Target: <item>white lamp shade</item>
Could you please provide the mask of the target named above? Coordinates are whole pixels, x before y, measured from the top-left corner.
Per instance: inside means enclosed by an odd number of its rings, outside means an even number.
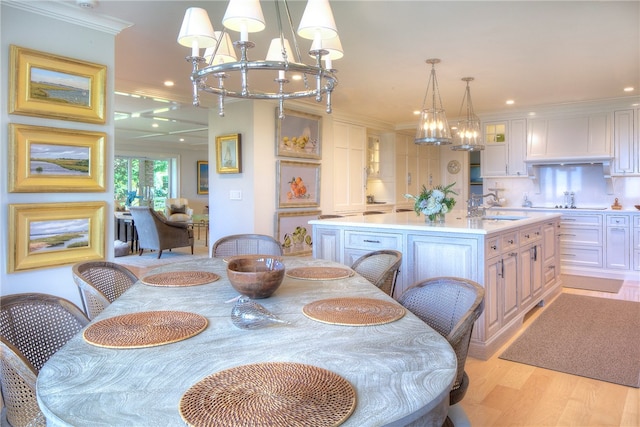
[[[268,61],[280,61],[284,62],[285,60],[284,55],[283,57],[281,38],[274,38],[271,42],[265,59]],[[287,62],[294,62],[293,52],[289,42],[285,37],[284,42],[284,48],[286,52],[286,58]]]
[[[206,49],[205,52],[204,57],[207,62],[213,64],[213,65],[218,64],[228,63],[237,61],[237,57],[230,38],[229,34],[225,32],[223,36],[223,31],[215,31],[215,35],[216,39],[222,37],[222,39],[219,45],[213,61],[210,60],[215,50],[215,46]]]
[[[306,39],[314,40],[318,38],[323,39],[330,39],[336,37],[338,33],[331,8],[328,0],[308,0],[307,4],[297,31],[298,35]]]
[[[323,56],[323,59],[329,59],[334,60],[341,59],[344,55],[343,50],[340,39],[338,36],[329,39],[321,40],[316,39],[312,44],[310,51],[318,50],[322,49],[328,51],[328,55]],[[309,56],[315,57],[313,54]]]
[[[250,33],[265,30],[265,21],[260,4],[259,0],[230,0],[222,21],[223,25],[228,29],[239,32],[246,32]]]
[[[205,48],[215,46],[216,42],[212,25],[206,10],[201,8],[191,7],[186,10],[182,25],[177,40],[179,44],[188,47]]]

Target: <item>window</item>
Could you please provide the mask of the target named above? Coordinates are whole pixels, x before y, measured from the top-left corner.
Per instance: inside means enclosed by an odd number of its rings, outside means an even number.
[[[154,159],[135,157],[116,156],[114,164],[114,198],[122,205],[150,205],[156,210],[163,210],[166,198],[175,193],[175,179],[177,159]]]

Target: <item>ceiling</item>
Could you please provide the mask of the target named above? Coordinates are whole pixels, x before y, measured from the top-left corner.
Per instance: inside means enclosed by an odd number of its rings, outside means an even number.
[[[472,75],[471,91],[474,109],[479,114],[503,111],[508,109],[535,110],[536,106],[637,96],[640,89],[640,1],[396,1],[332,0],[331,4],[345,54],[344,58],[334,62],[340,80],[333,97],[334,112],[371,118],[400,128],[413,126],[417,119],[413,112],[422,106],[430,70],[426,58],[441,58],[436,70],[443,104],[449,118],[459,116],[465,84],[460,78]],[[116,91],[139,95],[144,97],[115,96],[117,143],[130,140],[146,140],[158,142],[175,142],[182,137],[185,145],[207,145],[206,108],[191,107],[190,65],[185,59],[190,50],[177,44],[176,39],[186,8],[194,6],[206,8],[216,30],[220,30],[227,1],[147,1],[93,0],[96,4],[87,13],[108,15],[134,24],[116,36]],[[249,37],[258,45],[248,53],[252,59],[263,59],[270,39],[278,36],[273,3],[262,1],[268,29]],[[288,0],[294,26],[299,22],[306,2]],[[217,97],[204,94],[202,106],[216,108]],[[175,86],[169,90],[162,85],[165,80],[174,80]],[[303,51],[308,48],[309,41],[299,39]],[[174,101],[170,103],[152,101],[156,97]],[[151,116],[174,120],[165,122],[153,120]],[[623,87],[635,87],[634,92],[623,92]],[[163,107],[170,108],[164,113],[152,113]],[[515,101],[513,106],[504,105],[509,98]],[[77,7],[74,0],[63,1]]]

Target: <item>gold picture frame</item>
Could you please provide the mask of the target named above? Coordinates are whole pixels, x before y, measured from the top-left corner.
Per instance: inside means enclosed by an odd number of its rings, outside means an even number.
[[[216,171],[220,174],[241,173],[241,138],[240,134],[230,134],[216,137]]]
[[[106,133],[35,126],[19,124],[9,124],[9,165],[9,192],[106,192],[105,179],[105,147]]]
[[[102,124],[105,124],[106,100],[105,96],[107,71],[106,66],[11,45],[10,50],[9,113],[23,115]]]
[[[208,161],[197,161],[197,194],[209,194],[208,173]]]
[[[81,261],[104,259],[105,249],[105,226],[106,202],[78,202],[74,203],[26,204],[9,204],[9,258],[7,268],[9,273],[74,263]]]

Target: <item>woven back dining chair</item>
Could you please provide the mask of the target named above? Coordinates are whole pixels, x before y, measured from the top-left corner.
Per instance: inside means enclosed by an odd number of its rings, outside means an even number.
[[[102,261],[88,261],[75,264],[72,268],[72,274],[75,282],[79,289],[85,312],[89,319],[93,319],[99,314],[110,304],[135,283],[138,279],[136,275],[124,266],[115,263]]]
[[[357,259],[352,265],[351,268],[390,296],[393,296],[398,273],[402,260],[402,255],[399,251],[391,250],[378,250],[366,254]]]
[[[0,365],[2,397],[6,410],[6,418],[11,426],[46,426],[45,420],[38,406],[36,396],[36,380],[39,371],[47,360],[70,339],[89,323],[89,320],[79,308],[69,301],[55,296],[36,293],[17,294],[0,297]]]
[[[283,252],[281,244],[271,236],[259,234],[238,234],[223,237],[216,241],[212,247],[213,257],[222,257],[240,255],[252,255],[256,254],[282,256]]]
[[[474,323],[483,311],[484,307],[484,288],[476,282],[467,279],[452,277],[438,277],[425,280],[413,285],[404,292],[398,300],[398,302],[446,338],[449,343],[456,353],[457,365],[456,379],[450,392],[450,406],[460,402],[466,393],[469,383],[469,379],[464,369]]]

